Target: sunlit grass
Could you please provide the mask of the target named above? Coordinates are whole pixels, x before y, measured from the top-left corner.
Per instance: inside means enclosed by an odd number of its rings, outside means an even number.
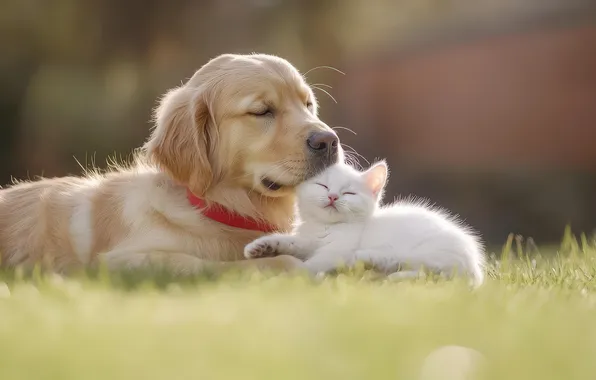
[[[442,345],[456,344],[474,348],[484,354],[489,363],[487,379],[596,379],[596,280],[596,244],[592,238],[575,238],[568,230],[560,247],[554,247],[555,255],[513,236],[503,247],[502,260],[491,259],[487,284],[472,292],[463,281],[422,280],[395,282],[369,278],[363,274],[341,275],[318,282],[301,277],[269,277],[256,275],[175,279],[165,274],[124,274],[112,275],[102,272],[69,278],[34,273],[6,272],[0,275],[0,379],[363,379],[416,379],[422,361],[429,352]]]

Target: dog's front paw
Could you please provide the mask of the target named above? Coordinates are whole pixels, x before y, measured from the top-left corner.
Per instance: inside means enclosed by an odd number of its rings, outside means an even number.
[[[278,256],[280,253],[278,249],[279,247],[279,242],[272,241],[268,240],[262,240],[258,239],[250,243],[245,247],[244,252],[244,256],[249,259],[253,258]]]

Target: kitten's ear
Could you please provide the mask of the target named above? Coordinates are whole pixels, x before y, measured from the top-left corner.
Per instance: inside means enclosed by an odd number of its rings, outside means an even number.
[[[388,176],[388,167],[384,159],[374,164],[362,174],[368,187],[377,198],[382,192],[386,184]]]

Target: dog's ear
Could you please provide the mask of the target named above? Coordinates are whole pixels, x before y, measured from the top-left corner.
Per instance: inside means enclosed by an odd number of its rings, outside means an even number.
[[[195,194],[200,196],[205,194],[213,182],[214,173],[210,160],[210,156],[213,151],[213,136],[215,132],[206,98],[208,94],[200,87],[192,87],[187,84],[178,88],[171,90],[163,97],[155,111],[155,127],[144,148],[150,160],[156,164],[178,183],[185,185]]]

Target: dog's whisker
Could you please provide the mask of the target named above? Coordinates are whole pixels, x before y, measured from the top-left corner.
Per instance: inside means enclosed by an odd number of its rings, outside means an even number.
[[[309,74],[309,73],[319,69],[328,69],[334,71],[343,75],[347,75],[345,73],[338,69],[334,67],[330,66],[318,66],[309,70],[302,75],[305,76]]]
[[[319,86],[326,87],[330,89],[333,89],[333,87],[329,85],[321,83],[317,83],[313,84],[309,84],[312,86]]]
[[[336,99],[327,91],[324,89],[320,88],[316,86],[311,86],[311,87],[320,91],[324,93],[330,97],[336,104],[338,103]]]
[[[284,169],[277,177],[270,179],[274,182],[277,182],[282,176],[288,172],[287,168],[283,167],[284,161],[286,160],[282,160],[281,162],[274,166],[271,170],[275,170],[280,168]],[[263,202],[263,198],[266,196],[262,193],[261,192],[259,201],[262,202]],[[265,198],[265,201],[267,201],[267,198]]]
[[[339,129],[348,131],[355,135],[357,135],[357,133],[351,129],[346,127],[340,126],[335,126],[331,128],[334,130]]]
[[[296,167],[295,166],[289,167],[285,166],[288,164],[296,163],[296,161],[291,159],[286,158],[279,161],[273,164],[273,166],[265,173],[267,174],[272,171],[274,171],[280,169],[288,170],[289,169],[296,169]]]
[[[270,173],[279,169],[289,170],[292,169],[299,169],[297,168],[286,168],[285,165],[290,163],[292,164],[301,163],[305,161],[303,160],[296,160],[289,158],[285,158],[273,164],[273,166],[266,171],[265,175],[271,174]],[[247,173],[231,178],[235,180],[244,178],[254,175],[251,173]]]
[[[288,168],[284,168],[284,170],[274,179],[271,180],[274,182],[276,182],[287,173],[290,172],[286,169]]]
[[[286,169],[285,166],[286,163],[285,162],[281,162],[275,164],[265,172],[265,175],[268,175],[275,171],[279,170],[280,169]]]
[[[232,177],[232,181],[233,180],[241,179],[247,177],[254,175],[251,173],[245,173],[245,174],[234,177]]]

